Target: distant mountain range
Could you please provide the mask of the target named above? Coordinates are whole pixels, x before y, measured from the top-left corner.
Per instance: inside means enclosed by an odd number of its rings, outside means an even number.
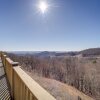
[[[18,51],[8,52],[11,53],[22,55],[27,55],[25,54],[29,55],[33,55],[39,57],[59,57],[68,56],[72,56],[81,55],[85,57],[88,56],[99,56],[100,54],[100,48],[92,48],[84,50],[80,51],[76,51],[66,52],[60,51],[62,52],[50,51]]]

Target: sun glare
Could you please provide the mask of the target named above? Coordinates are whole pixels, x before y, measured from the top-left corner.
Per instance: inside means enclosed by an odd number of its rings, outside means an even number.
[[[41,1],[39,4],[39,8],[40,10],[43,14],[47,11],[48,7],[48,5],[45,1]]]

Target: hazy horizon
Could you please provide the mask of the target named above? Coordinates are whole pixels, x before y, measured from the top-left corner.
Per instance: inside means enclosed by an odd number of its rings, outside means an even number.
[[[76,50],[65,50],[67,51],[61,50],[63,51],[57,50],[59,51],[55,50],[57,51],[51,50],[35,50],[37,51],[33,50],[5,50],[5,52],[58,52],[59,53],[64,52],[68,53],[66,52],[77,52],[89,49],[97,49],[95,48],[84,48],[86,49]],[[96,47],[99,48],[100,48],[100,47]]]

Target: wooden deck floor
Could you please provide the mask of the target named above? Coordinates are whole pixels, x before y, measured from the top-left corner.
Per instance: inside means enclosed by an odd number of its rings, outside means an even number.
[[[7,79],[5,74],[3,65],[2,64],[1,57],[0,60],[0,100],[11,100],[10,92],[8,82],[7,84]]]

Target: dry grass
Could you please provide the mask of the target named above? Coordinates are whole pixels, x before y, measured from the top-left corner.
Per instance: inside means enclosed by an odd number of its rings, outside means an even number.
[[[44,78],[37,75],[31,72],[29,72],[25,70],[27,74],[28,74],[36,81],[44,88],[52,95],[58,100],[95,100],[81,92],[75,88],[66,84],[60,82],[53,79]]]

